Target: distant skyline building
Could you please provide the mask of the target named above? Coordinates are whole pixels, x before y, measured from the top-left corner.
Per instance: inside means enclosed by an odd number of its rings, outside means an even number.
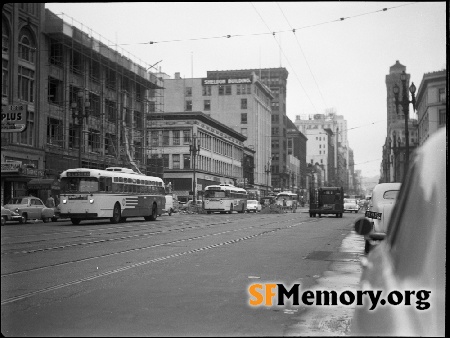
[[[348,164],[350,163],[349,152],[349,145],[347,137],[347,122],[343,115],[337,115],[335,109],[327,109],[325,114],[301,115],[296,115],[296,119],[294,123],[300,131],[308,137],[307,163],[311,164],[311,159],[315,163],[324,165],[325,174],[324,178],[330,184],[342,186],[347,190],[354,190],[354,186],[348,186],[349,182],[354,182],[355,180],[349,177],[350,173]],[[330,158],[328,153],[330,150],[329,143],[333,144],[334,155]],[[332,143],[327,139],[332,138]],[[317,159],[323,163],[315,161]],[[328,163],[331,161],[335,163]],[[327,130],[331,131],[330,134]]]

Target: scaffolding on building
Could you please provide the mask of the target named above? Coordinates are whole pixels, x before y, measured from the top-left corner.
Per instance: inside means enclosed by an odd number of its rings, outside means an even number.
[[[148,174],[153,173],[151,157],[153,151],[147,130],[153,128],[156,120],[150,119],[149,115],[161,116],[164,111],[164,96],[162,80],[150,71],[151,66],[122,50],[116,45],[75,20],[61,13],[60,17],[46,9],[46,33],[48,37],[48,55],[47,59],[48,81],[48,115],[46,123],[47,127],[45,146],[46,153],[60,155],[67,160],[66,168],[78,167],[80,158],[82,167],[103,169],[110,166],[131,167],[136,171]],[[79,127],[83,128],[80,137]]]

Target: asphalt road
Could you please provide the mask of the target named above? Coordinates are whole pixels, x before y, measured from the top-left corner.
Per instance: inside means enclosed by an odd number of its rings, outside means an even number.
[[[343,320],[336,312],[325,318],[317,307],[312,311],[294,305],[278,306],[250,306],[248,288],[252,283],[282,283],[288,286],[298,282],[303,290],[318,287],[327,288],[326,278],[333,280],[332,288],[338,288],[336,280],[349,284],[345,278],[330,278],[330,271],[348,271],[348,263],[358,267],[362,243],[347,240],[352,237],[352,221],[359,215],[346,213],[342,218],[329,217],[311,218],[307,212],[279,214],[182,214],[164,215],[155,222],[146,222],[137,218],[113,226],[108,221],[84,222],[76,226],[67,221],[52,223],[9,224],[1,228],[1,328],[4,336],[273,336],[347,333],[345,327],[327,329],[317,323]],[[352,245],[343,249],[344,238]],[[353,268],[355,277],[359,272]]]

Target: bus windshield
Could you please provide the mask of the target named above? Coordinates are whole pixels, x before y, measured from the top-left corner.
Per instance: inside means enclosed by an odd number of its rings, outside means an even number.
[[[284,194],[282,195],[277,195],[276,199],[279,200],[284,200],[282,199],[290,200],[294,200],[296,196],[294,195],[290,195]]]
[[[99,183],[97,178],[91,177],[63,177],[61,180],[61,193],[86,192],[99,192]]]
[[[206,190],[204,194],[204,198],[225,198],[226,194],[225,195],[225,191],[210,190]]]

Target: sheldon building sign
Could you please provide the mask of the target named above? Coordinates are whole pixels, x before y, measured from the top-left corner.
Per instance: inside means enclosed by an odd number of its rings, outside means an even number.
[[[242,78],[236,78],[216,79],[206,78],[202,79],[202,84],[203,86],[208,85],[220,85],[241,84],[251,84],[252,82],[252,78],[250,77],[246,77]]]

